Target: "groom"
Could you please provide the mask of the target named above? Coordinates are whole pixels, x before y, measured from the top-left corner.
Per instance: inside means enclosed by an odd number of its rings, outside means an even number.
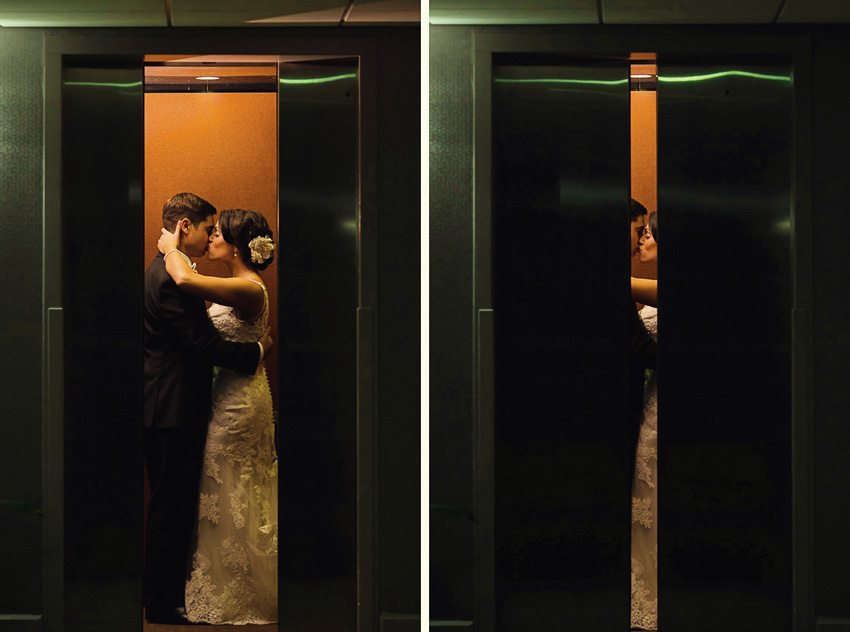
[[[637,312],[636,306],[630,296],[630,362],[629,379],[630,383],[629,404],[629,432],[630,460],[634,461],[643,412],[645,373],[645,369],[655,369],[657,364],[657,345],[646,330]],[[646,225],[648,213],[646,208],[634,199],[630,199],[630,220],[631,242],[630,257],[634,257],[639,250]],[[632,477],[635,469],[632,468]]]
[[[259,343],[236,343],[222,339],[207,315],[204,301],[181,292],[166,271],[162,252],[158,253],[145,273],[144,320],[145,384],[143,433],[145,460],[151,491],[147,518],[143,593],[147,621],[153,623],[183,623],[184,590],[198,502],[198,491],[211,403],[212,372],[214,364],[247,374],[254,374],[272,342],[267,330]],[[162,220],[164,229],[173,231],[180,226],[177,254],[185,258],[204,256],[215,222],[216,209],[208,202],[191,193],[180,193],[169,199],[163,207]]]

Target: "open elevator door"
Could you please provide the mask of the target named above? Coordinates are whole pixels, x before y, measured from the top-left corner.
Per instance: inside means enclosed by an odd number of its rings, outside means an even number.
[[[359,66],[357,57],[282,61],[279,65],[279,278],[279,386],[278,445],[280,493],[279,518],[279,630],[317,629],[346,632],[357,628],[358,597],[357,432],[357,347],[359,187]]]
[[[62,276],[64,323],[64,541],[53,541],[48,555],[64,555],[64,632],[142,630],[141,585],[143,486],[142,443],[143,379],[142,320],[143,277],[140,270],[143,253],[143,61],[122,62],[86,60],[66,61],[62,78]],[[62,629],[62,621],[48,621],[50,629]]]
[[[666,59],[659,53],[658,80],[659,306],[659,623],[662,629],[782,631],[791,630],[791,510],[791,391],[792,231],[793,87],[790,64],[777,59],[704,63]]]
[[[495,630],[502,632],[566,630],[599,631],[626,630],[629,619],[630,456],[628,442],[630,298],[629,293],[629,94],[627,61],[529,57],[522,55],[494,55],[492,90],[492,218],[493,240],[492,277],[495,365],[493,401],[495,494]]]

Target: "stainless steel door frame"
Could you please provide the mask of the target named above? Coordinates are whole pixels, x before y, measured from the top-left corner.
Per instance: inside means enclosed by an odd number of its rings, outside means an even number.
[[[44,173],[43,348],[44,501],[45,507],[43,594],[45,628],[62,632],[65,607],[63,515],[64,481],[64,396],[63,286],[62,255],[63,242],[62,155],[62,73],[69,58],[140,60],[144,54],[223,54],[358,57],[360,78],[359,151],[359,200],[357,230],[357,308],[356,312],[357,366],[352,368],[357,380],[357,622],[358,630],[366,632],[377,628],[375,565],[377,552],[374,533],[377,507],[375,474],[377,367],[377,335],[374,313],[378,296],[377,271],[377,43],[370,38],[281,38],[275,35],[246,37],[243,29],[220,29],[214,34],[179,34],[159,28],[141,36],[45,36],[44,127],[45,159]]]
[[[477,518],[474,542],[474,626],[478,631],[494,631],[495,584],[494,491],[495,483],[494,422],[494,345],[492,295],[492,175],[491,104],[492,60],[495,53],[529,53],[570,55],[576,57],[645,51],[688,58],[721,59],[758,55],[789,57],[794,81],[793,134],[794,151],[791,215],[793,306],[792,352],[792,453],[793,631],[808,632],[814,628],[812,549],[812,376],[811,361],[812,255],[810,147],[811,85],[811,43],[807,36],[742,35],[715,28],[640,29],[600,33],[598,28],[561,29],[555,34],[519,33],[508,28],[495,27],[487,33],[473,33],[474,75],[474,180],[473,397],[473,458],[474,512]]]

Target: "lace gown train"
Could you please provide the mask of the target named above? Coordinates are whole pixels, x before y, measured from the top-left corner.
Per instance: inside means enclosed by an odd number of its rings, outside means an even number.
[[[196,549],[193,556],[191,576],[185,591],[186,613],[189,621],[216,624],[255,624],[274,623],[277,619],[277,462],[275,453],[271,395],[265,367],[256,375],[245,375],[218,367],[213,384],[213,404],[206,445],[200,491]],[[213,304],[209,311],[212,321],[225,339],[241,342],[254,342],[261,338],[268,319],[268,293],[260,316],[250,321],[240,321],[231,307]]]
[[[635,465],[635,474],[632,491],[631,585],[631,625],[632,629],[657,630],[657,485],[657,373],[653,371],[645,389],[643,416],[639,433]],[[657,343],[657,309],[646,305],[639,313],[647,330]]]

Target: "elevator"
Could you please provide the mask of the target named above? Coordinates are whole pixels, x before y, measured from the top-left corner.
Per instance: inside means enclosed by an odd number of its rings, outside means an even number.
[[[630,180],[629,51],[611,47],[611,41],[481,34],[475,37],[475,406],[476,624],[483,630],[629,630],[631,479],[634,463],[628,428],[630,269],[628,247]],[[661,630],[792,630],[807,593],[799,557],[808,537],[799,517],[806,492],[804,400],[806,396],[806,296],[797,289],[806,269],[805,178],[797,171],[800,103],[795,100],[795,82],[806,79],[793,46],[774,46],[772,54],[742,43],[734,54],[720,54],[717,42],[672,43],[635,36],[633,50],[657,50],[657,118],[659,253],[658,619]]]
[[[209,185],[208,199],[218,208],[248,208],[252,178],[263,169],[274,177],[258,207],[272,224],[278,248],[273,267],[262,274],[271,291],[274,345],[269,370],[275,402],[279,484],[279,629],[370,629],[374,617],[372,583],[371,412],[373,264],[374,170],[361,162],[374,153],[370,128],[374,103],[371,86],[363,96],[360,85],[374,86],[374,52],[357,42],[265,42],[217,44],[210,40],[180,43],[153,40],[130,42],[107,40],[82,44],[94,53],[80,54],[78,42],[56,38],[46,88],[58,107],[46,136],[61,153],[49,175],[47,212],[55,217],[46,239],[57,246],[47,262],[56,306],[48,311],[48,337],[56,362],[49,367],[53,422],[49,439],[57,490],[52,502],[65,512],[48,529],[47,539],[65,561],[48,579],[61,590],[51,600],[53,629],[80,630],[142,630],[141,575],[143,488],[141,438],[142,390],[142,274],[156,246],[147,206],[159,207],[173,193]],[[198,113],[212,101],[230,102],[237,117],[253,110],[232,100],[248,95],[264,97],[264,121],[248,120],[243,142],[263,142],[272,153],[254,162],[234,162],[223,172],[213,168],[241,149],[236,142],[224,147],[215,136],[216,107]],[[149,124],[155,108],[160,126],[177,125],[179,119],[198,115],[212,120],[189,122],[189,134],[205,128],[210,155],[196,161],[210,174],[192,173],[191,152],[204,150],[204,138],[168,137],[173,145],[155,148],[167,165],[144,159],[158,137]],[[217,87],[198,79],[146,81],[145,66],[175,70],[174,61],[196,76],[233,75]],[[171,178],[162,188],[171,191],[163,200],[145,200],[145,192]],[[183,100],[162,106],[151,101],[174,95]],[[206,184],[182,185],[189,180],[206,175]],[[204,48],[216,55],[196,56]]]

